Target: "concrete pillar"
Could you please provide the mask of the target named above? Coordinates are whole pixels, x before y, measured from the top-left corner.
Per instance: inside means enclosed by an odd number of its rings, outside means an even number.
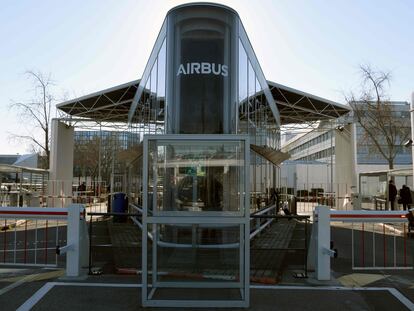
[[[86,268],[88,265],[89,242],[86,222],[84,217],[80,218],[80,214],[85,212],[83,206],[80,204],[75,204],[70,206],[68,213],[68,221],[67,244],[70,250],[67,252],[66,277],[80,277],[82,274],[82,268]]]
[[[339,197],[337,209],[352,209],[352,207],[349,199],[342,199],[351,196],[351,186],[357,186],[355,163],[355,128],[352,124],[348,124],[334,131],[335,135],[335,183],[333,192],[336,192],[338,197]]]
[[[317,280],[330,280],[331,276],[331,267],[330,262],[331,258],[328,252],[330,248],[330,240],[331,236],[330,227],[330,209],[325,206],[317,206],[315,210],[317,214],[318,219],[316,244],[317,244],[316,249],[317,253],[316,262],[316,272]]]
[[[51,139],[50,162],[50,170],[48,186],[48,207],[66,207],[73,202],[71,198],[72,194],[73,168],[74,133],[74,128],[63,123],[57,119],[53,119],[51,126]]]

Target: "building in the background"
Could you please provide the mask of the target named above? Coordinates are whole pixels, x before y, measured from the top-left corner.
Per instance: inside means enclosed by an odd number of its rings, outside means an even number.
[[[16,162],[20,156],[21,155],[18,154],[14,155],[0,155],[0,164],[8,164],[10,165]]]
[[[316,129],[302,134],[289,141],[282,147],[282,151],[290,153],[290,160],[297,161],[311,161],[312,167],[316,165],[314,161],[319,161],[320,170],[304,171],[312,175],[307,180],[326,179],[323,189],[349,196],[352,191],[359,191],[359,173],[366,172],[388,170],[389,166],[387,161],[378,150],[373,142],[352,113],[334,123],[321,122]],[[402,121],[400,130],[404,135],[410,132],[410,107],[408,102],[389,102],[388,106],[392,119],[397,118]],[[394,168],[398,169],[405,168],[411,168],[412,163],[411,148],[404,147],[404,139],[396,135],[393,146],[397,151],[394,161]],[[293,175],[286,178],[286,187],[292,187],[296,190],[310,190],[316,186],[311,183],[298,182],[291,169],[282,164],[282,175]],[[396,177],[397,188],[407,183],[411,188],[412,184],[411,178]],[[385,148],[388,142],[381,138]],[[383,136],[378,132],[379,137]]]
[[[38,168],[38,154],[32,153],[34,154],[30,154],[18,155],[20,154],[12,155],[0,155],[0,164],[16,165],[19,166],[34,168]]]
[[[18,155],[20,154],[12,155],[0,155],[0,166],[7,167],[34,168],[34,169],[38,168],[38,162],[39,157],[38,154],[32,153],[34,154],[30,154]],[[9,181],[13,181],[20,180],[20,176],[18,176],[14,173],[8,173],[6,168],[0,171],[0,181],[4,182]],[[16,171],[21,171],[17,169]]]
[[[25,167],[30,168],[38,168],[39,166],[39,160],[40,156],[36,153],[31,153],[33,154],[27,154],[19,156],[17,160],[13,163],[13,165]]]

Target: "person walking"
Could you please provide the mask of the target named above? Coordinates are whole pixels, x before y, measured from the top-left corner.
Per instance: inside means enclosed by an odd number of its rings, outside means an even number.
[[[388,190],[388,199],[391,204],[391,210],[394,210],[394,206],[396,197],[398,192],[393,180],[391,180],[389,181]]]
[[[403,185],[399,192],[400,198],[399,202],[403,205],[403,210],[408,210],[408,208],[409,204],[413,204],[412,203],[411,191],[409,187],[405,185]]]

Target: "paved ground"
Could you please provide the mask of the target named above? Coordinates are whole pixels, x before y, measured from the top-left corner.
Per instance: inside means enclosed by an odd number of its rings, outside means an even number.
[[[278,226],[273,227],[252,244],[252,250],[259,250],[256,255],[264,264],[256,264],[257,273],[268,273],[274,279],[276,284],[251,283],[250,310],[414,310],[414,270],[351,270],[351,249],[348,228],[334,228],[332,236],[339,251],[339,258],[332,261],[332,280],[325,282],[316,281],[313,272],[309,273],[308,278],[301,278],[293,272],[303,272],[303,253],[295,253],[303,246],[304,228],[303,224],[290,222],[280,222]],[[139,264],[133,258],[139,255],[139,238],[131,239],[131,227],[124,232],[122,224],[110,223],[106,226],[95,227],[94,237],[97,248],[94,254],[94,265],[102,267],[103,274],[91,276],[76,281],[62,279],[63,269],[19,269],[12,267],[0,267],[0,310],[30,310],[79,310],[141,310],[141,281],[139,275],[118,275],[114,267],[128,268],[134,265],[135,271],[139,271]],[[188,289],[170,290],[164,295],[169,295],[193,298],[210,294],[219,295],[227,299],[233,296],[224,290],[219,291]],[[414,254],[413,238],[408,243],[408,248]],[[289,247],[292,251],[280,250]],[[121,249],[127,249],[124,255]],[[413,264],[411,256],[409,264]]]
[[[1,310],[25,310],[55,310],[141,310],[141,293],[138,276],[110,276],[90,277],[85,280],[77,282],[64,281],[56,279],[57,271],[36,271],[35,277],[27,271],[20,276],[26,275],[19,285],[7,291],[11,284],[16,283],[1,282],[2,287],[0,291],[0,304]],[[372,287],[354,288],[325,286],[310,282],[303,286],[272,286],[252,285],[251,294],[250,310],[384,310],[412,310],[414,305],[399,292],[388,288]],[[189,289],[181,289],[181,293],[193,298],[199,295],[197,291]],[[165,308],[155,310],[174,310]],[[224,293],[220,293],[222,297],[226,297]],[[4,274],[5,270],[0,271]]]

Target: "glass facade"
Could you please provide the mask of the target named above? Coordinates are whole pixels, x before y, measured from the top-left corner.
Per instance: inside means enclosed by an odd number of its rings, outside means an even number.
[[[249,136],[251,144],[280,149],[280,117],[267,83],[242,24],[236,12],[218,5],[199,5],[180,6],[174,9],[167,15],[158,37],[141,81],[129,115],[130,131],[136,135],[138,141],[142,141],[144,134],[245,134]],[[277,188],[280,174],[278,167],[252,152],[250,164],[251,207],[253,211],[267,204],[270,198],[271,188]]]
[[[229,8],[219,5],[198,3],[176,7],[168,13],[149,59],[129,113],[129,129],[139,143],[156,134],[157,139],[151,139],[129,168],[129,191],[131,200],[135,205],[142,206],[148,217],[158,217],[160,219],[144,221],[146,229],[152,232],[153,238],[163,245],[151,249],[151,259],[170,252],[181,255],[172,260],[158,259],[151,264],[159,270],[183,264],[183,258],[203,255],[203,248],[215,248],[209,253],[213,261],[205,265],[231,267],[234,286],[244,287],[241,283],[241,270],[249,264],[242,262],[246,252],[242,249],[248,241],[248,227],[245,222],[249,213],[265,206],[269,201],[272,188],[278,188],[278,167],[255,154],[245,140],[210,140],[211,136],[227,134],[236,137],[248,137],[251,144],[280,149],[280,117],[275,102],[243,26],[236,12]],[[207,222],[206,217],[237,217],[228,223],[216,229]],[[175,218],[194,217],[191,227],[177,220],[170,226],[166,221],[166,216]],[[166,139],[172,135],[184,135],[186,139]],[[179,249],[169,248],[165,243],[174,243]],[[154,287],[159,280],[153,277],[151,281]],[[235,261],[229,265],[220,260]],[[187,250],[181,249],[188,245],[192,247]],[[240,306],[246,303],[246,297],[242,297],[243,302]],[[237,245],[236,250],[228,247]],[[248,162],[245,154],[250,154]]]
[[[208,5],[198,5],[196,6],[185,6],[171,11],[167,17],[167,32],[168,52],[167,66],[169,91],[167,97],[167,101],[174,104],[169,106],[168,112],[169,116],[168,133],[181,134],[227,134],[234,133],[235,124],[232,124],[232,116],[235,112],[231,105],[236,101],[236,86],[237,20],[237,14],[230,10],[224,10],[220,7]]]
[[[164,23],[153,50],[149,61],[146,67],[142,78],[129,113],[129,132],[134,134],[137,142],[142,142],[144,134],[165,134],[166,104],[165,98],[166,94],[166,59],[167,55],[165,33],[166,25]]]

